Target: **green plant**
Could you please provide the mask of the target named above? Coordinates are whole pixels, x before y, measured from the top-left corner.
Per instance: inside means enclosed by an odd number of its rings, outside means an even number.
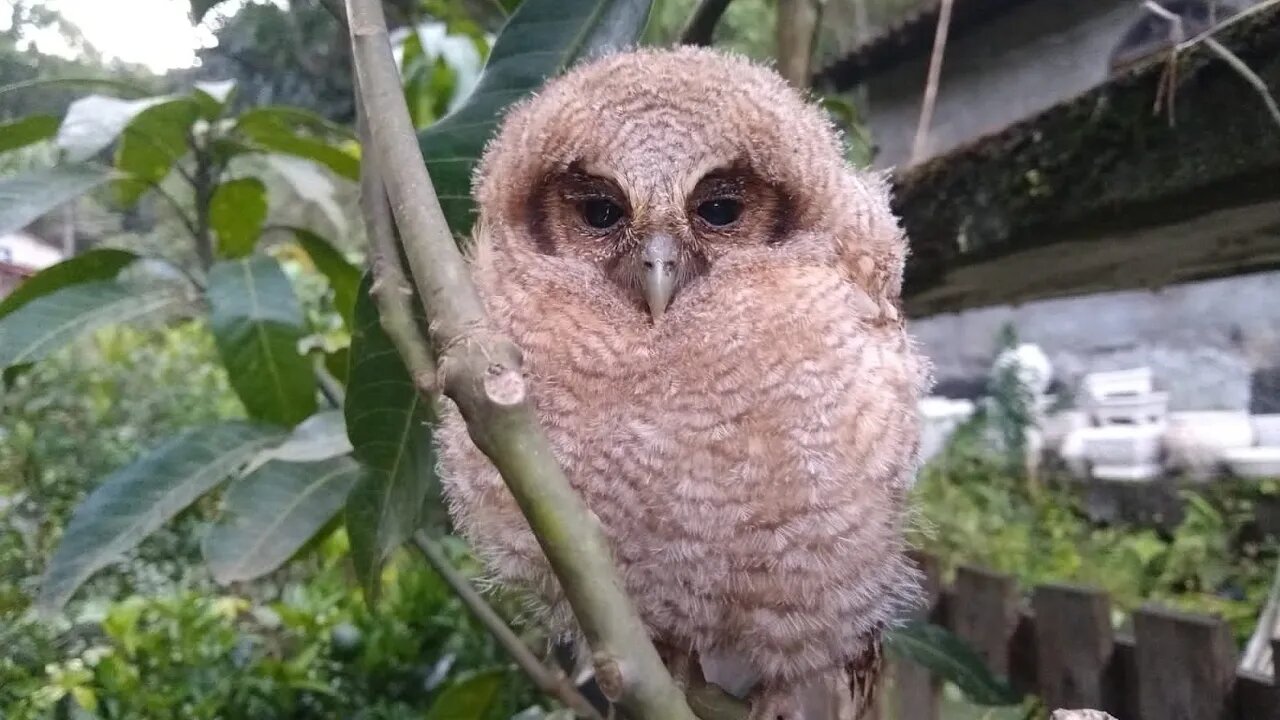
[[[1015,576],[1024,589],[1046,582],[1071,581],[1106,589],[1122,616],[1147,601],[1162,602],[1191,611],[1222,615],[1241,640],[1248,637],[1267,591],[1277,547],[1248,539],[1244,534],[1249,525],[1251,506],[1246,494],[1226,483],[1214,492],[1188,493],[1184,521],[1168,535],[1154,529],[1121,525],[1098,527],[1088,522],[1068,481],[1028,485],[1010,471],[1004,455],[991,451],[984,427],[990,420],[980,418],[958,430],[943,453],[923,469],[915,491],[921,518],[913,542],[940,557],[948,569],[964,563],[989,567]]]
[[[52,717],[83,710],[103,720],[156,718],[180,713],[183,717],[241,719],[312,717],[421,718],[425,712],[460,717],[449,696],[484,690],[487,708],[468,705],[465,716],[485,720],[505,718],[537,701],[532,688],[505,662],[500,648],[458,609],[450,591],[430,569],[401,557],[390,565],[383,604],[375,613],[351,588],[342,567],[344,537],[339,533],[322,544],[320,567],[303,583],[288,583],[273,601],[236,594],[217,595],[184,593],[145,598],[136,596],[107,605],[99,616],[55,633],[45,624],[20,620],[4,630],[5,653],[0,656],[0,713],[17,720]]]

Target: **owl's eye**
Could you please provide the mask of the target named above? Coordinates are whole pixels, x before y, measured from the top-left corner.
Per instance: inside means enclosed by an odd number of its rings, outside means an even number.
[[[714,226],[721,227],[729,225],[738,219],[742,211],[742,205],[739,201],[729,198],[719,198],[701,203],[697,209],[697,214],[708,223]]]
[[[593,198],[582,202],[581,211],[584,219],[591,227],[603,230],[611,228],[619,222],[623,214],[622,208],[612,201],[604,198]]]

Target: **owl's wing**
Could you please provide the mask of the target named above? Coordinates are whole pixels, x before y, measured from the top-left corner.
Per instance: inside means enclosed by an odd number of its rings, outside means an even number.
[[[841,180],[840,202],[835,204],[832,226],[834,230],[837,262],[848,279],[875,302],[885,320],[896,321],[900,316],[900,300],[905,262],[908,252],[907,238],[891,208],[889,184],[884,176],[847,169]]]

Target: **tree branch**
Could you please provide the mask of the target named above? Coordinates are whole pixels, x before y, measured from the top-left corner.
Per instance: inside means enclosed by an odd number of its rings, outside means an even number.
[[[493,461],[525,515],[561,585],[594,654],[593,659],[602,691],[640,720],[693,720],[694,716],[661,661],[642,622],[628,601],[599,522],[571,488],[532,409],[521,368],[519,348],[490,327],[467,267],[450,234],[415,138],[392,55],[385,18],[378,0],[346,0],[357,77],[372,141],[371,154],[377,159],[395,219],[403,235],[409,268],[430,322],[430,335],[437,352],[439,386],[459,407],[474,443]]]
[[[468,580],[451,564],[438,543],[420,530],[414,536],[414,543],[426,560],[473,615],[498,642],[526,675],[543,693],[556,698],[580,717],[590,720],[605,720],[598,711],[573,685],[563,673],[553,671],[544,665],[470,584]]]
[[[413,290],[405,276],[388,200],[373,152],[366,152],[362,159],[360,178],[360,203],[368,235],[374,281],[370,287],[379,308],[380,323],[405,363],[415,384],[421,392],[434,395],[437,391],[435,361],[425,338],[420,331],[413,312]],[[367,150],[373,147],[363,102],[358,96],[356,100],[357,124],[361,147]],[[355,83],[357,95],[360,87],[358,79]]]
[[[715,28],[732,0],[700,0],[681,33],[679,41],[683,44],[707,46],[711,45]]]
[[[911,162],[917,162],[923,159],[931,126],[950,23],[952,7],[952,0],[941,0],[938,22],[931,54],[921,110],[911,153]]]

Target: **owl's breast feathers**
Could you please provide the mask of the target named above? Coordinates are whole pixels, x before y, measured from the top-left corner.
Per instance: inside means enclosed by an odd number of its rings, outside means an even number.
[[[481,254],[476,273],[490,310],[523,349],[537,409],[570,480],[604,524],[630,593],[655,635],[689,650],[740,653],[768,682],[793,682],[855,662],[916,593],[916,575],[903,553],[904,497],[915,471],[918,425],[916,401],[925,379],[924,366],[899,323],[884,323],[877,304],[836,268],[807,265],[748,265],[702,278],[676,301],[656,329],[640,309],[621,304],[586,271],[550,260],[522,267],[494,268],[492,255]],[[526,524],[495,471],[471,444],[456,411],[449,407],[439,433],[443,476],[456,522],[501,581],[529,588],[545,602],[549,623],[572,632],[571,616]]]

